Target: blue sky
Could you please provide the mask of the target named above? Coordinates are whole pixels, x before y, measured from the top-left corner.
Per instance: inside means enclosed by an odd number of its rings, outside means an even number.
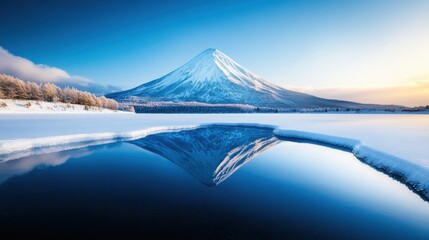
[[[117,86],[126,89],[157,78],[173,70],[207,48],[217,48],[244,66],[267,80],[282,86],[326,97],[353,99],[371,91],[378,95],[382,92],[406,89],[419,98],[413,104],[421,103],[427,91],[415,94],[415,90],[425,86],[429,78],[429,1],[372,0],[280,1],[260,0],[236,1],[73,1],[54,1],[24,0],[6,1],[0,0],[2,8],[0,19],[0,46],[12,55],[27,59],[34,63],[48,65],[65,71],[71,76],[77,76],[100,84]],[[375,100],[373,95],[367,95],[368,101],[391,102],[401,96]]]

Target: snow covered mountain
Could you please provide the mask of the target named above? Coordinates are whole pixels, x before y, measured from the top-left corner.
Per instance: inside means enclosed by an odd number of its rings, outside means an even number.
[[[286,108],[333,108],[337,107],[342,108],[377,108],[377,105],[369,105],[343,101],[319,98],[311,95],[288,90],[273,84],[265,80],[241,66],[229,57],[217,49],[207,49],[182,66],[170,73],[160,78],[141,85],[135,88],[125,91],[108,94],[107,96],[121,102],[127,102],[131,101],[139,103],[162,102],[193,102],[213,104],[244,104],[259,107]]]

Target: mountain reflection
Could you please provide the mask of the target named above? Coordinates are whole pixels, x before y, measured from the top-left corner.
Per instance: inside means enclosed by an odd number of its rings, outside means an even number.
[[[177,132],[171,132],[155,134],[136,140],[129,142],[163,157],[178,165],[207,186],[214,186],[224,181],[242,166],[254,157],[280,142],[273,134],[272,129],[268,128],[244,126],[213,125],[201,127],[196,129]]]

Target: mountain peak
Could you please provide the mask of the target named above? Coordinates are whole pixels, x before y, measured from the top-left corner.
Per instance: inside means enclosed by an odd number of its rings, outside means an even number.
[[[193,60],[201,61],[207,59],[214,60],[217,56],[224,55],[220,50],[213,48],[209,48],[205,50],[192,59],[190,62],[194,62]]]
[[[238,86],[244,86],[252,88],[258,91],[259,90],[266,87],[271,84],[266,82],[261,78],[240,65],[228,56],[219,50],[214,48],[208,48],[199,54],[184,65],[173,72],[182,74],[182,76],[177,78],[173,81],[186,77],[186,81],[191,82],[195,85],[196,83],[211,82],[223,82],[229,85],[232,84]],[[278,87],[274,86],[272,87],[276,88]]]
[[[206,78],[211,76],[214,77],[213,74],[217,75],[218,78],[220,73],[227,78],[232,81],[237,80],[237,78],[243,79],[244,78],[256,78],[261,79],[257,75],[251,72],[240,65],[228,56],[219,50],[214,48],[208,48],[199,54],[177,70],[183,70],[191,72],[197,76],[205,75]]]
[[[209,54],[213,54],[217,52],[221,52],[221,51],[215,48],[209,48],[205,50],[201,53]]]

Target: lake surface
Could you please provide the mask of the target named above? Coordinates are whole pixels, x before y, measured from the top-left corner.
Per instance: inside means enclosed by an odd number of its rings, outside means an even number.
[[[201,128],[176,132],[154,134],[131,142],[123,142],[27,157],[6,162],[0,164],[0,228],[3,236],[10,238],[60,238],[73,237],[114,238],[173,237],[177,239],[429,239],[429,204],[402,184],[362,163],[349,153],[338,150],[310,144],[285,141],[276,138],[268,128],[222,126],[208,126]]]

